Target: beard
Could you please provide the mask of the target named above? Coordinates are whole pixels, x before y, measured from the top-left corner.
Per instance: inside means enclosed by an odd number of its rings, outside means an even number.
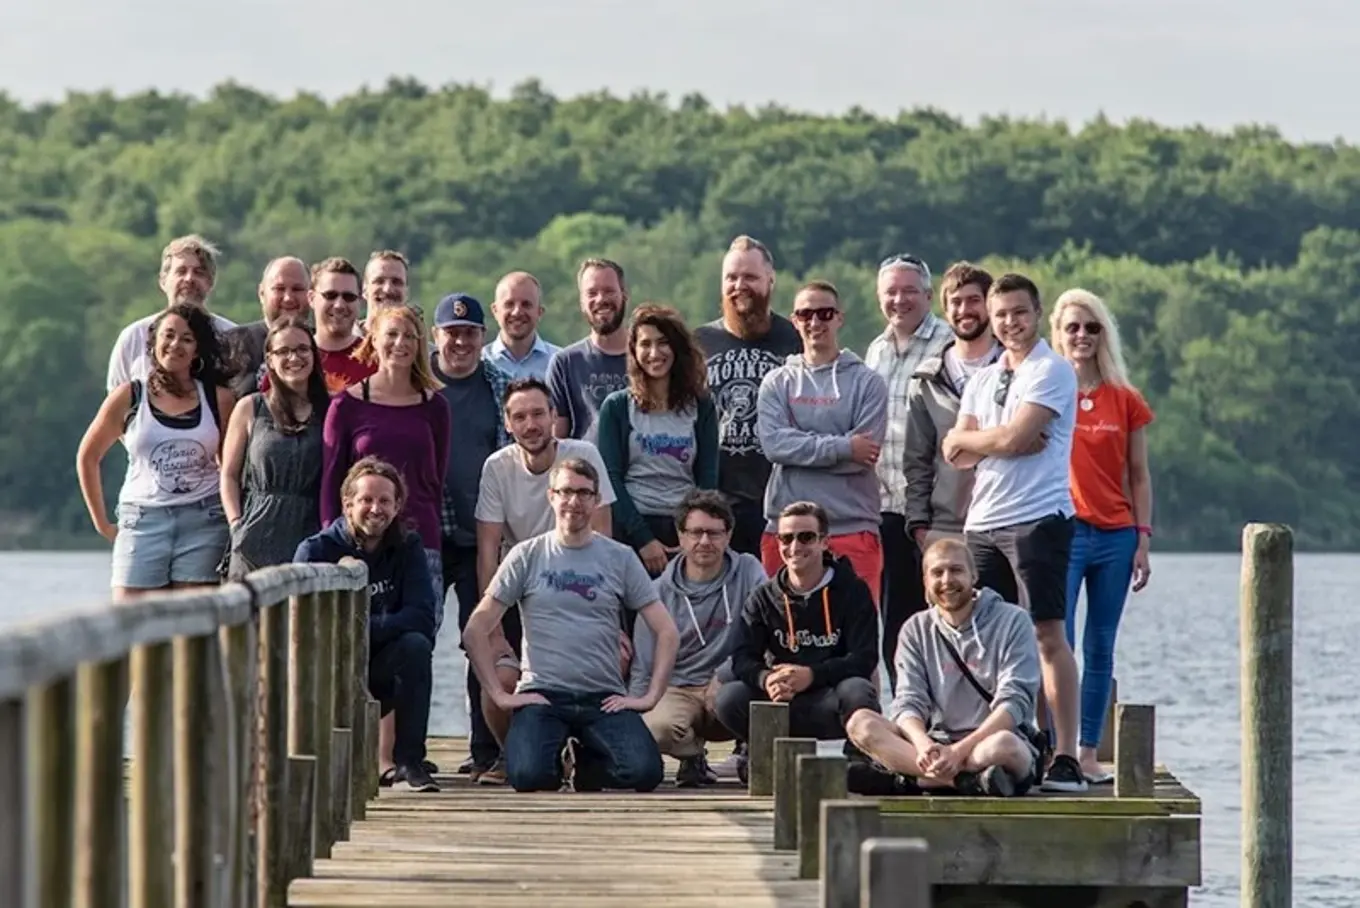
[[[956,339],[963,341],[971,341],[978,338],[988,331],[989,327],[989,321],[985,320],[979,320],[972,329],[966,331],[952,324],[951,327]]]
[[[625,317],[624,306],[620,305],[608,318],[598,319],[593,313],[589,319],[592,330],[603,336],[611,335],[618,331],[622,325]]]
[[[770,323],[770,294],[759,295],[751,291],[742,291],[735,294],[724,294],[722,300],[723,320],[729,331],[744,340],[758,339],[768,332]]]

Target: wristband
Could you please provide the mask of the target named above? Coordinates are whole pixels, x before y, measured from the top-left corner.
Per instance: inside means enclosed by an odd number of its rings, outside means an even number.
[[[1140,535],[1144,535],[1150,538],[1153,536],[1153,529],[1149,526],[1144,526],[1140,525],[1135,528]]]

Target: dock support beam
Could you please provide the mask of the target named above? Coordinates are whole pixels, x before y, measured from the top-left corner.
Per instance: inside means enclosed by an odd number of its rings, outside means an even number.
[[[748,792],[751,797],[768,797],[773,794],[774,782],[774,743],[777,738],[789,736],[789,709],[786,703],[754,702],[750,705],[748,741],[748,769],[749,775]]]

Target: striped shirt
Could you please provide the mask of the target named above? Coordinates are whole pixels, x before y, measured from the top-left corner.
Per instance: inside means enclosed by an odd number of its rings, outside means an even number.
[[[908,340],[904,349],[899,350],[891,328],[870,343],[864,361],[882,376],[888,384],[889,394],[887,432],[876,468],[879,481],[882,512],[904,514],[906,507],[906,479],[904,471],[908,407],[908,391],[912,376],[926,359],[940,356],[953,335],[948,325],[933,313],[928,313]]]

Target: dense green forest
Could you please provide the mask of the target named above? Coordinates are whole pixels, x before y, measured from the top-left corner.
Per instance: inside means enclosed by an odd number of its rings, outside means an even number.
[[[437,89],[394,79],[381,91],[362,91],[330,104],[307,94],[283,101],[228,82],[206,97],[73,95],[60,104],[25,105],[0,97],[0,545],[99,544],[79,501],[74,471],[75,445],[101,400],[108,350],[121,325],[162,305],[155,283],[159,249],[173,235],[200,231],[226,251],[213,308],[239,320],[258,317],[254,288],[265,260],[278,254],[363,258],[376,247],[402,248],[415,260],[414,296],[426,304],[457,288],[488,298],[498,274],[523,267],[541,276],[548,300],[545,335],[561,343],[582,334],[572,280],[576,261],[587,254],[613,256],[627,267],[634,299],[671,301],[696,323],[717,313],[719,257],[733,235],[748,232],[770,243],[780,263],[777,305],[786,309],[799,279],[824,276],[843,288],[852,312],[847,343],[861,352],[882,323],[872,296],[874,262],[904,249],[926,256],[937,272],[961,257],[1031,273],[1048,299],[1076,284],[1106,296],[1121,320],[1133,372],[1159,415],[1151,433],[1159,548],[1233,549],[1245,520],[1283,520],[1295,525],[1301,548],[1360,548],[1360,462],[1353,450],[1360,414],[1360,363],[1351,334],[1360,322],[1360,150],[1343,144],[1300,146],[1258,126],[1226,133],[1096,121],[1076,130],[1063,123],[988,119],[972,127],[933,109],[885,119],[855,109],[834,119],[776,108],[716,110],[699,96],[553,97],[535,82],[521,85],[504,101],[472,86]],[[108,463],[109,494],[116,492],[122,464]]]

